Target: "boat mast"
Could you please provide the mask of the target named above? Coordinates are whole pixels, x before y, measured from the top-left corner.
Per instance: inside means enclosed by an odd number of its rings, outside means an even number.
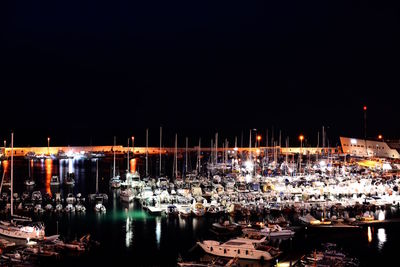
[[[252,129],[250,129],[249,142],[249,149],[250,155],[249,153],[250,157],[251,162],[253,159],[252,158],[252,154],[251,147],[252,149],[251,141]]]
[[[318,158],[319,150],[318,152],[319,148],[319,130],[317,133],[317,146],[316,159],[317,163],[318,162]]]
[[[215,164],[219,163],[218,162],[218,131],[215,135]]]
[[[130,171],[130,167],[129,156],[129,151],[130,153],[129,148],[129,139],[128,137],[128,141],[127,154],[127,173],[131,172]]]
[[[185,154],[185,176],[186,178],[186,174],[188,169],[188,137],[186,137],[186,141]]]
[[[162,128],[160,125],[160,142],[159,157],[159,176],[161,177],[162,161],[162,150],[161,152],[162,148]]]
[[[178,170],[177,165],[178,167],[177,158],[177,135],[176,133],[175,142],[175,179],[178,175]]]
[[[175,136],[175,144],[174,159],[174,171],[175,179],[176,179],[178,175],[177,174],[178,171],[177,166],[177,133]]]
[[[199,138],[198,154],[198,160],[197,158],[198,163],[197,164],[198,174],[200,174],[201,166],[201,158],[200,160],[201,154],[201,138]]]
[[[114,139],[113,152],[113,178],[115,178],[116,174],[116,157],[115,150],[116,142],[116,138],[114,135]]]
[[[146,167],[145,165],[146,170],[145,168],[146,177],[148,177],[148,127],[146,130]]]
[[[13,196],[13,156],[14,152],[13,150],[13,146],[14,136],[12,131],[11,136],[11,184],[10,182],[11,190],[11,219],[13,216],[13,203],[14,205]]]
[[[96,162],[96,194],[98,194],[98,160],[99,160],[97,157]]]

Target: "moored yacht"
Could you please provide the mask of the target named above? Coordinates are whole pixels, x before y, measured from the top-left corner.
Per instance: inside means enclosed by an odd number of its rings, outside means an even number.
[[[197,242],[198,245],[207,253],[218,256],[225,257],[248,259],[259,260],[271,260],[279,256],[281,252],[277,249],[273,247],[266,245],[265,241],[267,237],[264,237],[260,239],[252,239],[240,238],[232,239],[224,243],[212,240],[206,240],[202,242]]]
[[[131,202],[133,201],[135,197],[135,193],[133,189],[132,188],[128,188],[123,190],[120,192],[120,200],[124,202]]]

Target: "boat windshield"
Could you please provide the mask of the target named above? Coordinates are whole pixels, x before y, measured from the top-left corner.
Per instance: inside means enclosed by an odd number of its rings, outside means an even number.
[[[243,242],[233,241],[229,241],[225,243],[226,245],[233,246],[241,246],[247,244]]]

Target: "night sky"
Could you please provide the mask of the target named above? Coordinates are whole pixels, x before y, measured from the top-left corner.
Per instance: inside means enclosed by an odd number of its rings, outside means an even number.
[[[0,76],[2,121],[0,127],[0,138],[8,138],[12,128],[15,132],[16,145],[47,145],[46,138],[50,135],[53,145],[112,144],[112,135],[117,135],[120,143],[126,143],[127,136],[136,135],[137,145],[144,145],[145,128],[150,128],[151,145],[158,145],[158,126],[163,125],[165,132],[164,142],[172,145],[175,131],[180,135],[180,145],[187,134],[194,143],[200,135],[207,145],[216,131],[231,141],[243,131],[247,142],[249,128],[255,128],[265,135],[265,129],[274,127],[276,136],[280,128],[283,136],[289,135],[294,145],[298,145],[295,139],[299,133],[305,134],[308,144],[314,144],[322,125],[328,127],[328,135],[332,144],[337,144],[339,135],[363,137],[363,104],[368,106],[368,135],[374,137],[381,133],[387,138],[399,138],[399,98],[394,95],[399,89],[400,14],[398,4],[381,1],[178,1],[20,1],[4,0],[0,5]]]

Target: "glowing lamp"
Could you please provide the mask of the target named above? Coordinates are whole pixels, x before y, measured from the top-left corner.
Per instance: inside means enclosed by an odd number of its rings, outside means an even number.
[[[261,136],[259,134],[257,137],[258,142],[259,141],[261,140]]]
[[[366,111],[367,110],[367,106],[363,106],[363,110]]]
[[[378,136],[378,139],[382,139],[383,137],[380,133]]]
[[[300,141],[303,141],[304,140],[304,136],[302,135],[300,135],[299,138]]]

